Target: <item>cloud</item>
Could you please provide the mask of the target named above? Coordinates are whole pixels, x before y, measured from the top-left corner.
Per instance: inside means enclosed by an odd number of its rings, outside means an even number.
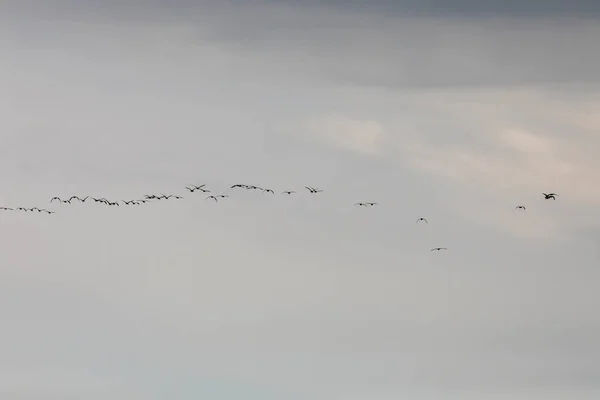
[[[384,144],[386,134],[382,125],[376,121],[372,120],[366,120],[354,119],[341,114],[332,114],[326,116],[309,119],[305,125],[306,132],[329,144],[344,149],[370,155],[376,155],[381,151]]]

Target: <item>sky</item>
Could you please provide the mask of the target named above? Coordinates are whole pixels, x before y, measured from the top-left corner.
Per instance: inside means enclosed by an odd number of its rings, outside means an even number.
[[[0,211],[0,394],[6,400],[108,399],[270,399],[315,400],[462,399],[510,400],[597,399],[600,395],[600,315],[597,310],[600,287],[600,51],[599,5],[593,1],[545,2],[541,9],[525,2],[426,1],[126,1],[64,1],[42,2],[6,0],[0,6],[0,180],[0,206],[49,208],[55,215]],[[182,195],[185,199],[154,202],[136,207],[48,203],[52,196],[88,195],[127,200],[162,192]],[[217,203],[184,189],[199,184],[231,197]],[[273,189],[276,195],[229,188],[234,184],[252,184]],[[379,205],[361,209],[353,203],[374,201]],[[558,193],[556,200],[543,200],[542,191]],[[303,186],[324,189],[313,196]],[[414,223],[422,215],[429,223]]]

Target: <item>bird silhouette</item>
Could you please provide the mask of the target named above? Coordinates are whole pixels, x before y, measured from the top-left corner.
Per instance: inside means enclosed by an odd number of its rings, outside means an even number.
[[[556,197],[554,197],[559,195],[554,193],[545,194],[547,193],[542,193],[546,200],[551,199],[556,200]]]
[[[318,193],[323,191],[321,189],[317,189],[309,186],[305,186],[306,189],[310,191],[308,192],[315,194],[313,193]]]
[[[282,192],[282,194],[286,194],[291,195],[293,193],[297,193],[294,191],[286,191]]]
[[[266,193],[274,194],[274,191],[270,189],[262,189],[263,192]]]
[[[85,202],[85,200],[90,196],[87,196],[83,199],[82,199],[75,195],[74,195],[69,198],[69,202],[74,199],[76,199],[81,202]]]
[[[429,251],[434,251],[447,250],[447,248],[443,247],[436,247],[438,248],[433,248]]]
[[[367,203],[361,202],[357,203],[354,204],[357,206],[361,206],[368,207],[376,205],[378,203],[370,202]]]
[[[526,207],[522,205],[517,206],[515,208],[516,210],[520,209],[522,210],[526,210]]]
[[[54,197],[49,201],[52,202],[54,200],[58,200],[59,202],[71,204],[71,199],[64,200],[60,198],[55,196],[56,197]]]
[[[201,185],[198,185],[200,186],[194,185],[189,185],[192,187],[186,187],[188,186],[184,187],[190,191],[190,192],[194,192],[194,191],[202,189],[205,185],[205,184]]]
[[[423,217],[419,217],[416,221],[416,223],[421,222],[419,221],[424,221],[427,225],[428,223],[427,219]]]
[[[0,207],[0,210],[4,210],[13,211],[13,208],[4,207]]]

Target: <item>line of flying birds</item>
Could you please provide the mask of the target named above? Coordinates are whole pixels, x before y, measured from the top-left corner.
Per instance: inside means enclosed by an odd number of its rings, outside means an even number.
[[[156,200],[183,199],[183,197],[178,195],[162,193],[158,195],[154,194],[145,195],[143,199],[135,200],[119,200],[111,201],[102,197],[98,198],[90,196],[81,197],[74,195],[68,198],[62,199],[57,196],[51,197],[50,202],[58,201],[60,203],[72,204],[73,199],[83,203],[88,200],[110,206],[119,206],[121,203],[125,205],[141,205]],[[35,207],[30,208],[20,207],[16,208],[0,207],[0,211],[15,211],[32,212],[36,211],[39,213],[55,214],[55,212],[46,209]],[[231,189],[241,188],[241,189],[261,191],[270,194],[275,194],[274,190],[253,185],[239,184],[231,185]],[[200,185],[192,185],[184,187],[191,193],[197,192],[206,193],[212,193],[212,191],[206,188],[205,184]],[[218,203],[220,198],[221,200],[230,197],[224,194],[209,194],[205,200],[213,200]],[[379,204],[376,202],[357,202],[354,206],[361,207],[372,207]],[[545,200],[556,200],[557,193],[542,193]],[[309,186],[304,187],[312,194],[323,192],[323,190]],[[415,223],[423,222],[428,224],[428,220],[423,217],[419,217]],[[436,247],[429,250],[436,251],[447,250],[447,247]],[[297,193],[292,190],[287,190],[280,193],[286,195]],[[523,205],[518,205],[514,209],[526,211],[526,207]]]

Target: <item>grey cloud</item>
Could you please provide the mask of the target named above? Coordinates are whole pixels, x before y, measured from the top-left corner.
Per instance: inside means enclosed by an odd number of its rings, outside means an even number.
[[[549,19],[515,18],[500,15],[490,19],[464,14],[457,18],[429,15],[413,18],[403,14],[361,12],[360,8],[346,7],[342,9],[286,3],[271,7],[265,3],[247,4],[212,3],[202,6],[184,2],[170,7],[147,4],[122,3],[124,10],[104,5],[100,8],[72,8],[67,16],[60,17],[60,10],[48,10],[47,24],[40,24],[41,12],[28,35],[44,27],[52,38],[56,29],[85,29],[85,21],[104,21],[92,29],[110,32],[113,24],[141,28],[148,22],[165,28],[161,39],[185,47],[192,53],[195,47],[209,44],[237,54],[247,69],[269,71],[283,76],[322,78],[343,83],[409,90],[435,87],[496,86],[582,84],[597,83],[600,64],[599,26],[594,20],[570,18],[565,14]],[[79,27],[60,26],[54,19],[80,23]],[[23,24],[15,27],[14,37],[22,37]]]
[[[306,1],[288,0],[284,1],[264,0],[243,1],[237,0],[228,3],[227,7],[268,6],[279,6],[283,4],[298,7],[313,7],[330,8],[340,11],[346,11],[407,14],[493,16],[514,16],[539,17],[572,15],[582,17],[597,17],[600,10],[600,6],[594,0],[575,0],[571,1],[551,0],[540,2],[521,2],[516,0],[502,1],[452,0],[445,1],[439,0],[420,1],[416,0],[373,0],[368,2],[357,0],[310,0]],[[207,5],[219,6],[217,1],[169,0],[129,1],[125,2],[113,1],[92,1],[56,0],[51,5],[37,4],[36,6],[43,9],[66,13],[81,11],[136,16],[157,14],[170,15],[181,15]],[[4,5],[13,7],[34,8],[26,1],[17,2],[13,0],[8,0]]]

